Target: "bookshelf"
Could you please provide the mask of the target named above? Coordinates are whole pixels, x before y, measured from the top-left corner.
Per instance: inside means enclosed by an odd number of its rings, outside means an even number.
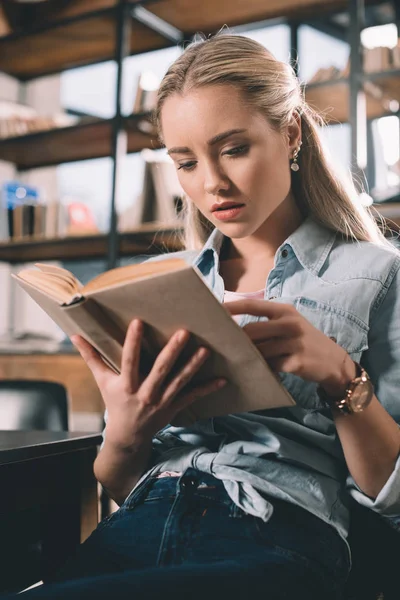
[[[114,161],[114,177],[111,196],[111,232],[107,235],[55,240],[31,240],[0,245],[0,259],[15,262],[27,259],[72,258],[75,254],[74,245],[80,247],[79,258],[104,256],[107,243],[109,250],[109,268],[115,264],[117,256],[141,253],[144,247],[142,232],[119,235],[116,230],[115,201],[117,150],[117,136],[123,131],[127,133],[127,151],[133,153],[148,147],[158,148],[159,144],[155,136],[140,131],[140,120],[149,115],[122,116],[120,103],[123,57],[171,46],[191,38],[198,30],[208,34],[216,31],[228,22],[230,27],[273,19],[283,18],[294,24],[349,8],[354,0],[229,0],[202,0],[193,11],[193,0],[71,0],[62,3],[44,19],[32,23],[28,30],[11,29],[7,24],[6,15],[0,11],[0,70],[24,82],[38,77],[72,68],[115,59],[118,67],[116,113],[113,119],[84,118],[76,125],[0,140],[0,160],[13,162],[19,171],[95,158],[112,157]],[[312,84],[305,87],[305,99],[331,122],[351,122],[350,99],[351,80],[341,79],[335,81]],[[369,73],[359,77],[364,83],[374,81],[388,96],[400,101],[400,70],[380,73]],[[391,114],[379,100],[368,95],[367,111],[369,119]],[[366,4],[376,4],[379,0],[366,0]]]
[[[329,80],[305,85],[304,90],[306,101],[321,114],[325,117],[327,123],[344,123],[349,122],[350,90],[350,81],[344,77],[336,80]],[[366,101],[367,119],[371,120],[397,113],[398,108],[395,103],[390,107],[390,101],[400,102],[400,69],[393,69],[386,71],[365,74],[361,76],[366,94]],[[368,82],[376,84],[376,92],[381,92],[384,99],[374,96],[368,89]]]

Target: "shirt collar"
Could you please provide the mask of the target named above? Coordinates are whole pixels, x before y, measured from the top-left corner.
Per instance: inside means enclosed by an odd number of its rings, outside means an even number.
[[[315,275],[318,275],[328,256],[335,242],[337,233],[316,222],[313,218],[307,217],[302,223],[287,239],[284,245],[286,244],[290,245],[298,260],[303,267],[311,272]]]
[[[277,251],[276,257],[287,243],[292,249],[301,265],[314,274],[318,275],[330,252],[335,241],[336,233],[319,224],[312,217],[307,217],[301,224],[287,239],[280,247]],[[194,264],[202,271],[210,267],[210,262],[218,268],[219,262],[219,255],[224,238],[224,236],[216,227],[209,237],[196,259]]]
[[[197,257],[194,263],[199,269],[200,271],[204,273],[204,271],[211,262],[219,268],[219,255],[222,245],[225,236],[223,235],[221,231],[215,228],[210,235],[203,247],[200,253]]]

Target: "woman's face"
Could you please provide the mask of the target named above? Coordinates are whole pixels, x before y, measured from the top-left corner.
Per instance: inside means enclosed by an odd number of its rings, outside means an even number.
[[[231,86],[211,86],[193,90],[184,95],[174,94],[165,101],[161,114],[161,124],[164,140],[169,154],[174,161],[183,190],[208,220],[230,238],[241,238],[255,234],[273,213],[289,198],[291,181],[289,160],[298,144],[299,131],[288,131],[285,135],[274,130],[264,117],[247,106],[238,90]]]

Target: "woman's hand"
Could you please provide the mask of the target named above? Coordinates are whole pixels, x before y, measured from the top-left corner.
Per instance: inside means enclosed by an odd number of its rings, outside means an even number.
[[[199,348],[177,375],[167,382],[168,377],[190,335],[186,330],[180,330],[175,333],[158,355],[150,372],[146,378],[141,379],[139,371],[139,362],[143,329],[143,324],[138,320],[134,320],[129,326],[123,348],[121,370],[119,375],[110,369],[102,360],[98,352],[80,336],[73,336],[71,340],[92,372],[103,398],[108,414],[106,439],[118,447],[128,449],[139,440],[148,441],[161,429],[167,425],[181,410],[193,403],[195,399],[210,393],[222,387],[227,382],[223,380],[215,380],[181,393],[184,388],[208,357],[210,351],[204,347]]]
[[[223,304],[231,315],[246,314],[262,317],[267,317],[268,321],[250,323],[243,328],[274,371],[292,373],[304,379],[318,383],[332,396],[339,396],[345,392],[348,384],[356,375],[356,369],[354,363],[344,349],[316,328],[295,309],[293,305],[261,300],[254,300],[248,299]]]

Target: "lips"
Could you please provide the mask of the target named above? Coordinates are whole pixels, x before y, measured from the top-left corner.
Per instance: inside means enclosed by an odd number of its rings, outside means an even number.
[[[211,210],[213,212],[220,211],[237,208],[244,206],[244,204],[230,201],[225,202],[221,203],[216,203],[212,205]]]

